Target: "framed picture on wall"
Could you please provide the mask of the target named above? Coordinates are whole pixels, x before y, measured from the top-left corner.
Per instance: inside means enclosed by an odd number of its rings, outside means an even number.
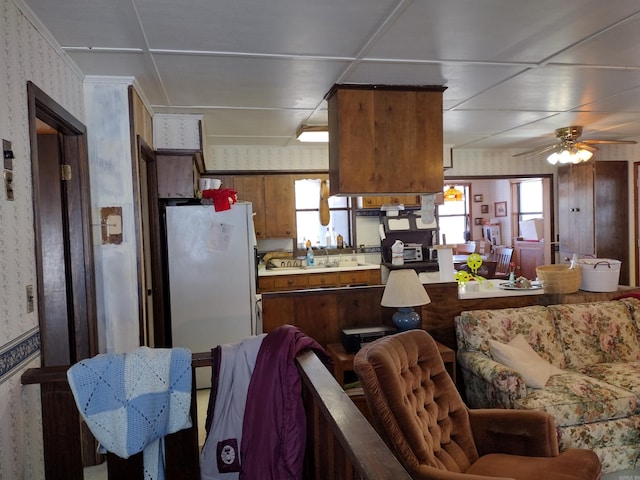
[[[506,201],[502,201],[504,202],[495,202],[494,206],[495,208],[495,217],[503,217],[507,216],[507,206]]]
[[[483,195],[481,194],[475,194],[473,198],[474,198],[474,202],[482,202],[483,200]]]
[[[489,206],[488,204],[484,204],[482,205],[481,206],[481,213],[485,214],[489,213]]]
[[[482,225],[484,219],[480,217],[476,217],[474,220],[474,225]]]

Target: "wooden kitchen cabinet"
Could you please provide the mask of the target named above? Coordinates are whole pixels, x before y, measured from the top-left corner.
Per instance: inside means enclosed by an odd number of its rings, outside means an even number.
[[[537,278],[536,267],[550,263],[545,261],[545,249],[546,245],[544,242],[524,241],[516,240],[514,243],[514,251],[515,255],[514,260],[519,268],[517,272],[517,276],[523,276],[528,279],[533,280]]]
[[[239,200],[250,201],[253,207],[255,232],[258,239],[273,238],[290,238],[296,236],[295,195],[294,175],[238,175],[233,177],[233,187],[236,191]]]
[[[382,194],[423,193],[441,192],[444,179],[442,121],[442,93],[445,87],[413,87],[368,85],[335,85],[327,95],[330,139],[329,148],[330,194],[354,195],[370,193],[374,196]]]
[[[334,287],[339,285],[339,273],[329,273],[327,274],[316,274],[308,276],[308,285],[310,288],[323,287]]]
[[[359,208],[379,208],[386,204],[402,204],[406,207],[421,206],[421,200],[419,195],[395,195],[393,196],[364,196],[359,199]]]
[[[267,233],[266,228],[265,203],[263,177],[258,175],[243,175],[241,176],[235,176],[233,180],[233,188],[237,193],[238,200],[247,201],[252,203],[254,226],[256,238],[261,239],[266,238]]]
[[[320,273],[310,273],[270,276],[263,276],[258,278],[258,293],[278,291],[296,290],[305,289],[339,287],[369,285],[381,285],[381,276],[380,269],[367,269],[365,270],[352,270],[336,272]]]
[[[268,175],[264,177],[264,201],[265,229],[267,238],[288,237],[296,237],[295,192],[294,176],[290,175]]]
[[[201,175],[204,171],[204,163],[201,152],[189,150],[157,150],[156,155],[158,198],[195,198],[195,194],[198,188],[198,181]]]
[[[629,285],[628,208],[628,166],[626,161],[593,161],[580,164],[564,166],[558,169],[558,213],[560,262],[568,263],[575,252],[579,257],[587,256],[616,259],[622,261],[619,281],[621,285]]]

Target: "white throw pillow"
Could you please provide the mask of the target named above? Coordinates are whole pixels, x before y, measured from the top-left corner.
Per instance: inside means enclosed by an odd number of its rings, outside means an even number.
[[[513,338],[509,344],[505,344],[492,339],[488,341],[491,353],[494,360],[511,368],[521,374],[527,386],[533,388],[543,388],[547,382],[551,375],[558,373],[562,371],[545,360],[541,358],[522,336],[523,335],[519,335]]]

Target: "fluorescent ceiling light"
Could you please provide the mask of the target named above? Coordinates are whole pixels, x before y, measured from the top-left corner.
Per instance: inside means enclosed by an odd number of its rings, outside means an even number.
[[[302,142],[318,142],[325,143],[329,141],[329,134],[327,126],[317,125],[303,125],[297,129],[297,139]]]

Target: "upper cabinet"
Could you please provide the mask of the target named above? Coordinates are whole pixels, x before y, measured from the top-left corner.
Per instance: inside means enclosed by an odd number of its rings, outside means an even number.
[[[329,170],[331,195],[393,194],[406,193],[441,193],[444,179],[443,160],[442,94],[445,87],[335,85],[327,95],[329,120]]]
[[[251,201],[254,213],[254,222],[255,234],[258,239],[273,238],[292,238],[296,236],[296,221],[294,176],[285,174],[283,175],[239,175],[234,177],[233,184],[239,200]]]
[[[195,194],[198,188],[198,180],[201,174],[204,170],[204,165],[202,154],[198,151],[162,150],[158,150],[156,156],[157,172],[158,194],[158,198],[195,198]]]

